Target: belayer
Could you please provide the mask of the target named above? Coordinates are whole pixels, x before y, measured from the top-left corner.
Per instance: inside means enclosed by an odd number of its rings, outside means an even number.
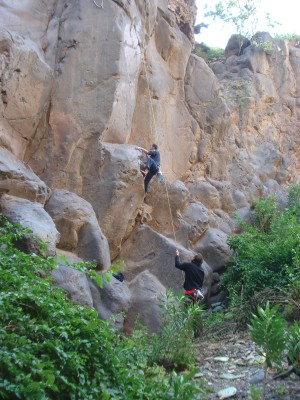
[[[175,267],[183,271],[185,275],[184,285],[183,286],[185,291],[184,294],[193,301],[194,304],[199,301],[204,300],[204,296],[202,293],[202,287],[204,279],[204,271],[202,267],[203,259],[202,255],[199,253],[194,256],[190,262],[185,262],[181,263],[179,256],[179,251],[180,250],[176,249],[175,263]]]
[[[147,150],[141,147],[135,147],[139,150],[140,150],[146,154],[148,158],[145,170],[142,172],[144,176],[144,185],[145,193],[148,193],[150,180],[157,174],[161,174],[160,169],[160,151],[159,153],[157,144],[152,144],[151,149]]]

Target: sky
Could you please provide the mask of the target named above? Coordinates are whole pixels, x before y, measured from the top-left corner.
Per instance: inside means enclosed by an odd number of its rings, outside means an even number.
[[[282,25],[278,25],[274,28],[269,28],[263,18],[255,31],[268,31],[272,36],[276,34],[288,34],[292,33],[300,35],[300,0],[286,0],[282,1],[270,0],[260,0],[260,14],[264,16],[264,12],[268,12],[271,19],[280,23]],[[200,43],[202,42],[211,47],[216,47],[225,48],[229,39],[232,34],[237,33],[235,27],[216,20],[214,23],[212,20],[203,17],[205,3],[213,3],[213,0],[196,0],[196,5],[198,9],[196,24],[203,22],[209,24],[209,28],[202,28],[200,34],[196,35],[195,36],[196,41]]]

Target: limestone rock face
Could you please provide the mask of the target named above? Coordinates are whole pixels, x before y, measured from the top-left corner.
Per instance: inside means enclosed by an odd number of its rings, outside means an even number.
[[[226,241],[228,236],[223,232],[217,229],[212,228],[207,231],[205,235],[195,247],[195,251],[200,252],[203,256],[205,260],[209,263],[214,272],[218,271],[223,268],[230,261],[231,255],[231,251]]]
[[[78,304],[92,308],[93,302],[88,280],[85,274],[79,271],[74,268],[69,266],[64,266],[62,265],[52,271],[51,275],[57,286],[58,286],[67,291],[70,298],[72,300]]]
[[[135,277],[128,285],[132,293],[132,302],[127,314],[124,324],[124,329],[126,333],[130,333],[133,331],[134,325],[138,317],[142,324],[148,328],[148,332],[152,333],[154,332],[159,333],[162,322],[161,308],[160,306],[164,299],[166,290],[159,280],[148,271],[146,270]]]
[[[0,71],[1,81],[0,85],[1,89],[0,112],[0,145],[7,148],[19,158],[23,159],[25,153],[28,145],[35,137],[36,132],[39,126],[45,118],[47,110],[49,106],[49,101],[53,83],[53,71],[45,61],[40,48],[30,37],[24,37],[14,32],[4,28],[9,20],[5,20],[0,29]],[[6,13],[2,14],[3,6],[0,6],[0,21]]]
[[[120,256],[126,260],[127,267],[126,274],[126,279],[131,280],[146,269],[160,281],[164,287],[174,289],[178,292],[182,292],[182,287],[184,279],[183,272],[175,268],[175,249],[179,248],[182,259],[189,260],[193,258],[194,253],[177,244],[172,240],[154,231],[146,225],[141,225],[134,233],[131,239],[126,242],[122,247]],[[206,288],[205,295],[209,289],[209,283],[211,280],[212,271],[209,265],[203,264],[205,274],[204,287]]]
[[[144,191],[142,175],[139,171],[138,157],[139,153],[133,146],[115,144],[103,143],[99,152],[98,161],[94,165],[95,170],[93,175],[88,178],[85,183],[83,189],[83,196],[93,205],[97,218],[101,225],[101,228],[108,241],[112,260],[119,254],[122,242],[127,238],[132,231],[135,225],[135,220],[144,196]]]
[[[7,1],[0,4],[0,191],[2,207],[13,216],[12,203],[17,209],[31,207],[43,216],[40,220],[48,224],[43,207],[52,191],[59,189],[69,192],[72,204],[52,196],[51,218],[45,232],[51,231],[51,253],[55,254],[57,234],[53,229],[53,219],[58,225],[64,250],[71,250],[84,259],[96,259],[102,269],[121,256],[129,266],[128,273],[131,280],[147,268],[164,287],[181,289],[182,278],[173,267],[175,249],[179,246],[182,256],[201,250],[210,270],[222,271],[230,257],[226,243],[228,235],[239,232],[240,228],[234,218],[235,211],[247,221],[254,201],[266,195],[276,194],[284,208],[287,184],[300,182],[300,49],[290,46],[287,41],[276,40],[265,32],[258,32],[249,43],[243,40],[242,46],[233,37],[228,45],[225,59],[210,63],[192,54],[195,0],[105,1],[101,9],[92,1],[41,0]],[[140,154],[135,148],[136,144],[147,149],[156,142],[161,153],[161,167],[166,181],[161,185],[155,176],[150,183],[150,192],[144,201],[143,179],[139,167]]]
[[[177,226],[181,216],[181,212],[185,209],[188,203],[190,194],[184,183],[180,181],[176,181],[172,183],[167,182],[165,183],[159,183],[156,177],[152,179],[150,186],[150,193],[146,199],[147,203],[151,208],[151,219],[147,224],[157,231],[167,236],[172,237],[173,235],[173,229]]]
[[[44,204],[49,197],[51,191],[43,181],[27,166],[26,166],[11,153],[4,148],[0,147],[0,194],[5,193],[9,195],[24,198],[28,200],[37,202]]]
[[[56,245],[58,242],[60,236],[53,221],[49,215],[44,209],[40,203],[32,202],[28,200],[7,195],[2,195],[0,198],[0,212],[8,218],[11,222],[22,225],[23,227],[31,230],[35,236],[44,242],[47,246],[45,253],[48,256],[55,256],[56,252]]]
[[[90,288],[92,296],[93,302],[93,306],[98,312],[99,317],[104,320],[114,316],[115,322],[115,327],[118,329],[123,329],[124,319],[124,314],[126,315],[129,309],[131,302],[132,295],[129,289],[125,283],[119,281],[112,276],[110,282],[105,282],[102,288],[101,288],[90,281]]]
[[[210,213],[208,209],[201,203],[194,200],[191,200],[182,213],[182,217],[180,223],[176,231],[176,237],[177,241],[187,248],[191,248],[202,236],[206,232],[210,225]]]
[[[99,225],[94,211],[89,203],[75,194],[62,189],[54,190],[49,200],[45,206],[45,209],[52,218],[60,234],[60,240],[58,244],[59,248],[75,253],[85,261],[91,260],[96,261],[98,269],[107,269],[110,265],[110,258],[108,242],[106,238],[103,234]]]

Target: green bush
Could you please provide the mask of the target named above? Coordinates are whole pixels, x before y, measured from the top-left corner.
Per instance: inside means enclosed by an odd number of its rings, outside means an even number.
[[[230,236],[228,242],[233,251],[232,259],[222,280],[222,284],[228,292],[231,304],[236,305],[248,300],[256,293],[266,288],[288,289],[291,282],[291,276],[295,277],[294,287],[299,286],[300,230],[298,208],[294,206],[280,212],[276,210],[273,197],[268,199],[263,199],[255,203],[253,222],[254,226],[241,223],[243,230],[242,234],[238,236]]]
[[[184,296],[178,297],[171,291],[167,291],[166,298],[161,304],[162,312],[162,317],[164,321],[160,335],[153,338],[152,362],[162,365],[169,369],[174,368],[177,370],[183,370],[193,366],[195,361],[195,349],[193,345],[194,332],[200,327],[198,325],[201,321],[201,307],[197,305],[187,304]]]
[[[289,330],[287,340],[287,356],[289,363],[293,366],[294,370],[299,377],[300,375],[300,328],[299,324],[295,321]]]
[[[219,59],[224,57],[224,53],[225,55],[224,49],[220,48],[213,47],[209,47],[204,44],[196,43],[192,53],[197,55],[197,56],[202,58],[207,61],[211,61]]]
[[[124,338],[118,333],[114,331],[110,323],[100,320],[96,311],[73,303],[68,300],[64,291],[54,286],[50,277],[50,271],[57,266],[54,258],[46,258],[34,254],[26,254],[17,249],[14,244],[28,232],[19,226],[12,225],[2,217],[0,225],[0,304],[1,308],[0,321],[0,398],[12,400],[81,399],[130,399],[177,399],[184,386],[189,388],[189,393],[205,391],[203,383],[194,384],[178,375],[169,375],[163,368],[149,362],[150,348],[147,335],[136,332],[131,338]],[[197,399],[197,396],[190,394],[186,399]]]
[[[298,34],[293,33],[289,34],[276,34],[275,37],[276,39],[283,40],[293,41],[294,42],[294,46],[299,48],[300,46],[300,35]]]
[[[271,308],[268,301],[265,308],[257,307],[257,314],[252,315],[251,325],[249,327],[252,339],[257,345],[257,351],[263,358],[264,376],[262,396],[262,400],[265,399],[267,380],[268,367],[275,365],[280,367],[284,360],[283,354],[286,347],[286,324],[282,316],[278,312],[278,305]]]

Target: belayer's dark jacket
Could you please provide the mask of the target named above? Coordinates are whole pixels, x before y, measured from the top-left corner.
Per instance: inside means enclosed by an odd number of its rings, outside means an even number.
[[[180,259],[178,255],[175,258],[175,267],[185,272],[185,279],[184,284],[183,286],[185,290],[201,289],[203,284],[204,276],[204,272],[201,266],[199,266],[195,263],[191,262],[188,262],[180,263]]]

